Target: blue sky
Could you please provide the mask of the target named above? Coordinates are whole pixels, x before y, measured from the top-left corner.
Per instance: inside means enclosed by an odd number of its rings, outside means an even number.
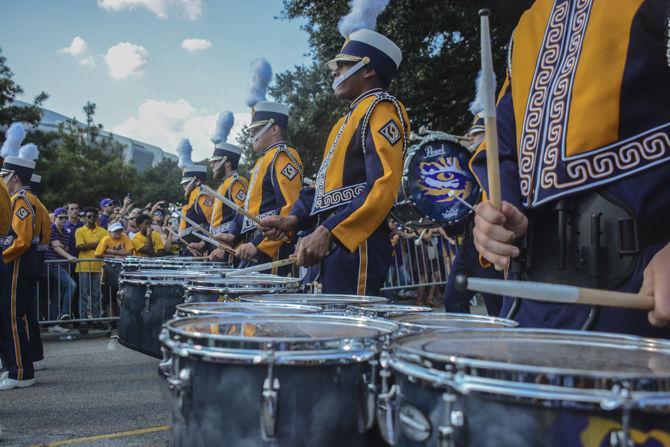
[[[194,159],[207,156],[211,150],[209,139],[219,112],[230,110],[236,114],[234,133],[249,116],[244,101],[250,76],[249,67],[254,58],[266,57],[276,74],[299,64],[309,62],[307,34],[299,29],[302,22],[277,19],[283,6],[280,0],[22,0],[3,2],[0,44],[17,81],[26,91],[20,99],[30,101],[42,89],[50,94],[46,107],[62,114],[82,117],[81,107],[89,99],[97,104],[97,118],[107,129],[159,146],[173,153],[180,137],[190,137],[194,147]]]

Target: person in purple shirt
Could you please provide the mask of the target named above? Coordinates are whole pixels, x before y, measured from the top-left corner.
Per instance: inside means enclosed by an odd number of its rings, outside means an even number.
[[[114,201],[110,198],[103,198],[100,202],[100,214],[98,220],[98,225],[106,229],[108,226],[110,218],[114,211]]]
[[[74,231],[66,226],[68,215],[64,208],[57,208],[54,212],[54,222],[51,226],[51,237],[48,249],[45,253],[45,264],[51,285],[49,304],[49,319],[66,320],[70,318],[71,301],[77,285],[69,274],[69,265],[62,261],[76,262],[77,258],[69,253],[67,249],[74,238]],[[49,332],[67,332],[68,330],[58,325],[50,327]]]
[[[84,225],[80,217],[80,208],[78,202],[68,202],[66,211],[67,213],[67,219],[63,227],[68,230],[72,236],[68,248],[68,252],[74,256],[76,253],[76,248],[74,244],[74,234],[76,230]]]

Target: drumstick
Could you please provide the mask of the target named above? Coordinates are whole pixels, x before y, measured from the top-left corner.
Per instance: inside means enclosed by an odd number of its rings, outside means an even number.
[[[485,130],[488,188],[488,194],[490,202],[497,210],[501,210],[501,193],[499,163],[498,142],[495,99],[494,73],[493,68],[489,24],[489,17],[490,11],[486,9],[479,10],[481,33],[481,65],[482,87],[482,97],[484,108]],[[501,271],[503,267],[496,265],[495,269]]]
[[[465,275],[460,274],[455,277],[455,282],[457,289],[488,293],[555,303],[582,304],[629,308],[645,310],[651,310],[654,306],[654,300],[652,296],[572,286],[538,282],[489,279],[483,278],[469,278]]]
[[[259,272],[281,267],[289,265],[296,263],[297,258],[288,258],[276,261],[275,261],[241,269],[235,270],[231,272],[221,274],[222,277],[243,275],[249,273]]]
[[[451,189],[448,193],[449,196],[454,198],[460,202],[462,204],[468,208],[473,211],[475,211],[475,208],[469,203],[460,197],[452,190]]]
[[[180,215],[193,227],[203,232],[209,238],[205,239],[204,236],[195,232],[192,232],[195,236],[201,239],[211,243],[225,251],[229,253],[234,254],[234,249],[229,245],[223,242],[215,240],[213,235],[206,229],[188,217],[184,214]]]
[[[260,219],[252,214],[244,208],[236,204],[235,202],[228,199],[217,191],[214,190],[206,185],[202,184],[201,189],[203,192],[211,197],[218,199],[224,204],[233,210],[241,214],[251,220],[258,225],[262,226]],[[290,242],[291,240],[288,236],[284,236],[281,240],[284,242]]]
[[[185,240],[168,227],[166,227],[169,233],[176,237],[177,237],[178,240],[184,244],[185,244],[186,248],[192,253],[195,253],[191,250],[192,249],[188,247],[190,243]],[[194,257],[197,258],[206,258],[208,257],[201,256],[199,257]]]
[[[220,242],[194,231],[191,234],[206,242],[208,242],[219,248],[229,254],[234,255],[235,255],[235,250],[234,250],[228,246]]]

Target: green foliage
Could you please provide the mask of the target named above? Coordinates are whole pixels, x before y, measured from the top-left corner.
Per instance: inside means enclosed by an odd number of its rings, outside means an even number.
[[[6,58],[2,55],[2,51],[0,48],[0,127],[4,127],[8,126],[15,121],[19,121],[33,125],[37,125],[41,118],[41,111],[38,107],[49,97],[45,92],[41,92],[34,100],[33,105],[25,107],[10,105],[15,98],[23,93],[23,89],[12,79],[14,75],[10,68],[6,65]]]
[[[522,12],[532,4],[532,0],[497,1],[493,0],[453,0],[437,2],[433,0],[392,0],[379,18],[376,29],[395,41],[403,51],[403,59],[400,70],[389,90],[406,105],[415,131],[424,126],[461,135],[466,131],[472,119],[467,107],[475,96],[475,80],[480,67],[479,19],[478,10],[485,7],[491,10],[491,30],[494,59],[499,86],[504,79],[506,62],[506,47],[512,32]],[[315,62],[277,75],[269,93],[277,100],[287,102],[291,107],[290,140],[300,151],[306,166],[306,175],[313,175],[318,167],[330,129],[345,110],[345,105],[337,101],[332,94],[331,80],[323,64],[337,54],[344,41],[337,30],[338,20],[349,11],[348,0],[284,0],[283,19],[305,19],[303,28],[309,35],[310,45]]]
[[[165,200],[172,203],[176,202],[183,201],[183,191],[180,185],[182,174],[175,161],[164,159],[155,166],[147,169],[141,174],[136,184],[136,192],[133,198],[137,204],[142,204],[150,202],[154,203],[160,200]]]

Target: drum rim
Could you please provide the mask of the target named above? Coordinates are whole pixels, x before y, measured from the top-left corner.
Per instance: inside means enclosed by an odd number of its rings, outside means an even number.
[[[192,316],[209,315],[216,315],[222,313],[245,313],[243,312],[234,312],[226,311],[225,307],[230,307],[248,305],[256,306],[260,307],[277,308],[277,312],[280,313],[284,310],[288,313],[292,310],[304,310],[306,314],[323,312],[320,307],[301,304],[289,303],[258,303],[236,302],[189,302],[176,305],[176,312],[188,312],[188,315]],[[196,309],[199,307],[204,307],[207,306],[221,306],[224,308],[220,311],[214,310],[210,310]]]
[[[198,276],[187,279],[187,289],[199,290],[208,288],[215,289],[217,286],[231,284],[256,284],[285,285],[285,286],[294,285],[299,286],[302,282],[300,278],[287,277],[283,277],[276,275],[229,275],[224,278],[219,275],[213,275],[209,276]]]
[[[390,312],[392,313],[406,309],[408,313],[419,313],[421,314],[434,312],[432,308],[427,306],[405,305],[392,303],[381,303],[359,304],[351,304],[347,306],[347,310],[351,309],[356,311],[361,310],[361,311],[368,310],[373,311],[377,310],[381,313],[386,312]],[[378,308],[385,308],[383,310]]]
[[[412,316],[433,318],[434,317],[446,316],[453,317],[449,321],[479,322],[484,323],[499,324],[499,329],[506,328],[514,328],[518,327],[518,322],[510,319],[485,315],[467,314],[444,312],[417,312],[397,315],[389,317],[403,328],[408,328],[439,329],[450,330],[452,329],[444,326],[435,326],[427,324],[403,321],[397,321],[402,318]]]
[[[438,338],[443,338],[451,334],[458,334],[463,336],[489,334],[493,337],[503,331],[506,336],[526,337],[532,341],[538,337],[553,336],[575,337],[579,339],[589,339],[602,341],[594,345],[620,347],[622,342],[628,342],[628,349],[640,349],[657,352],[666,351],[670,359],[670,342],[659,339],[646,338],[623,334],[570,330],[563,330],[528,328],[515,328],[444,328],[418,334],[409,334],[396,338],[393,352],[407,360],[414,357],[420,365],[418,358],[441,364],[440,369],[446,373],[445,367],[452,364],[459,372],[466,368],[482,369],[501,372],[543,374],[559,376],[574,376],[596,378],[613,378],[613,371],[571,368],[556,366],[551,367],[525,364],[505,363],[497,361],[472,359],[451,354],[439,354],[409,347],[405,344],[419,338],[426,343],[433,341]],[[657,373],[617,373],[615,379],[670,379],[670,370],[664,375]]]
[[[397,330],[397,325],[387,320],[351,316],[316,314],[300,314],[282,313],[260,314],[228,313],[211,316],[203,316],[174,318],[165,323],[159,337],[160,342],[171,352],[182,357],[195,356],[205,361],[243,363],[311,364],[346,363],[359,363],[369,360],[379,352],[383,346]],[[379,333],[374,336],[301,338],[293,337],[245,337],[203,333],[203,337],[195,337],[194,333],[175,328],[176,324],[185,324],[190,321],[198,321],[205,325],[209,320],[220,321],[223,317],[233,318],[238,321],[246,319],[250,321],[274,318],[289,318],[296,324],[303,320],[316,318],[325,321],[350,321],[354,327],[364,323],[378,325],[378,330],[385,329],[384,333]],[[207,347],[200,343],[199,339],[209,340]],[[213,345],[212,341],[224,344],[224,346]]]
[[[388,299],[383,297],[360,295],[336,294],[316,294],[294,293],[289,293],[267,294],[250,294],[239,297],[240,301],[249,302],[273,302],[273,301],[289,303],[297,301],[302,304],[303,300],[307,301],[311,298],[345,297],[354,300],[353,302],[348,302],[343,299],[339,300],[328,301],[321,303],[314,302],[317,305],[342,305],[366,303],[373,304],[378,304],[387,303]],[[296,301],[289,301],[277,299],[276,297],[288,296],[287,295],[295,296]],[[357,301],[362,298],[370,299],[372,300]]]

